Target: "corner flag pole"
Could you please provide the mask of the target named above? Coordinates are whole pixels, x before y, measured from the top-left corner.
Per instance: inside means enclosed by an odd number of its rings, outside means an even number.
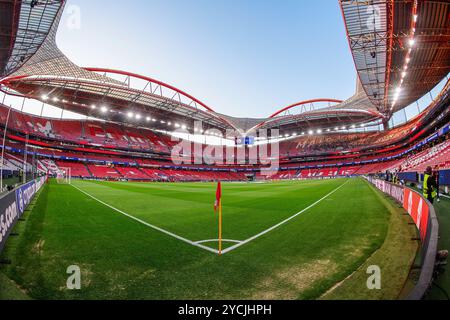
[[[222,255],[222,201],[220,198],[219,205],[219,256]]]
[[[219,256],[222,255],[222,241],[223,243],[222,234],[222,191],[221,182],[219,181],[217,186],[216,195],[216,199],[214,205],[214,210],[216,214],[218,209],[219,211],[219,234],[218,238],[219,244],[219,248],[218,252]]]

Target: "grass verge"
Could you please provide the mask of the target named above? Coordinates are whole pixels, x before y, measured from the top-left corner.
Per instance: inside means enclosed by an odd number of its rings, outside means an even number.
[[[418,235],[414,226],[410,225],[412,221],[403,208],[402,208],[392,199],[388,198],[378,190],[371,186],[372,190],[390,212],[390,220],[388,232],[385,240],[382,246],[370,256],[368,260],[349,277],[345,280],[334,287],[321,298],[325,300],[353,300],[363,298],[370,300],[393,300],[398,298],[406,284],[412,264],[413,265],[419,246],[418,242],[410,240]],[[381,290],[369,290],[367,286],[368,275],[367,271],[370,266],[380,266],[382,283]]]

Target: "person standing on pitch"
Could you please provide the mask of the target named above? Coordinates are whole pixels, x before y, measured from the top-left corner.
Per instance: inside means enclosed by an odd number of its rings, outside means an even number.
[[[436,180],[433,175],[433,171],[431,167],[428,167],[424,175],[423,188],[423,196],[433,204],[434,200],[437,196],[436,187]]]
[[[437,203],[438,202],[439,204],[440,200],[440,177],[439,166],[435,166],[433,173],[433,178],[435,179],[436,183]]]

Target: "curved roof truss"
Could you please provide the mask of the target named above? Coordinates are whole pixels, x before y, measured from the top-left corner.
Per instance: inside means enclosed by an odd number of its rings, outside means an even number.
[[[333,126],[333,121],[337,121],[344,124],[365,123],[383,119],[383,115],[373,110],[362,109],[346,107],[345,102],[337,99],[320,98],[311,100],[302,101],[288,106],[278,111],[249,130],[248,133],[259,129],[267,129],[285,127],[300,126],[313,127],[321,124],[325,124],[329,126]]]
[[[217,114],[213,110],[197,99],[176,88],[155,80],[141,76],[138,77],[147,81],[147,85],[141,89],[132,88],[128,83],[110,82],[101,81],[96,79],[85,79],[63,76],[50,76],[40,75],[38,76],[23,76],[11,77],[3,79],[0,84],[15,90],[28,98],[36,99],[45,103],[49,101],[54,105],[64,109],[88,115],[99,111],[100,106],[107,105],[110,114],[115,113],[115,120],[123,120],[126,113],[132,111],[137,114],[148,115],[158,113],[166,115],[168,121],[175,117],[186,118],[207,123],[207,124],[224,130],[235,127]],[[113,71],[119,74],[126,74],[120,71]],[[129,77],[136,76],[130,73]],[[94,106],[97,111],[92,111]]]
[[[2,3],[2,18],[1,29],[2,41],[0,43],[6,43],[7,47],[2,47],[2,58],[0,62],[0,77],[6,76],[16,71],[28,61],[38,50],[45,41],[59,14],[64,7],[65,0],[3,0]]]
[[[397,111],[403,109],[429,92],[450,73],[450,0],[434,0],[430,1],[418,0],[339,0],[344,18],[349,43],[353,56],[358,75],[367,96],[379,111],[390,117]]]

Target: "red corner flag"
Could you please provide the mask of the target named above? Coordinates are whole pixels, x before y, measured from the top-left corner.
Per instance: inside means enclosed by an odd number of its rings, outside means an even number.
[[[215,213],[219,209],[222,196],[222,193],[221,182],[218,182],[218,184],[216,194],[216,198],[214,206]]]

